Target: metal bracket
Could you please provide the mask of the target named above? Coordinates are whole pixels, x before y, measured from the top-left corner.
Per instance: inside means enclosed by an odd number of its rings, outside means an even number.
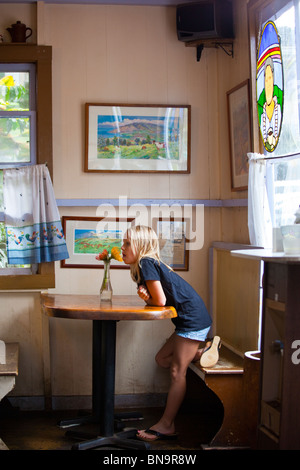
[[[227,55],[233,58],[234,56],[234,49],[233,42],[229,42],[231,43],[216,43],[216,47],[220,47]],[[225,50],[227,49],[223,46],[226,46],[230,48],[229,50]]]
[[[233,58],[234,56],[234,45],[233,41],[231,42],[223,42],[213,41],[209,43],[204,43],[196,45],[196,52],[197,62],[199,62],[201,58],[202,53],[204,46],[209,47],[220,48],[229,56]]]
[[[205,45],[201,44],[196,47],[197,62],[199,62],[201,57],[204,46]]]

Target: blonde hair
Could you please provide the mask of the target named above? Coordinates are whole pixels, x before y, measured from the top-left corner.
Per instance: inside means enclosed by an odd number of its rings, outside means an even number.
[[[133,252],[137,257],[136,262],[130,265],[131,277],[135,282],[139,283],[141,279],[140,274],[140,263],[141,259],[145,257],[149,257],[154,259],[159,262],[161,262],[160,257],[159,243],[157,235],[154,230],[150,227],[140,225],[131,227],[127,231],[127,238],[130,239]]]

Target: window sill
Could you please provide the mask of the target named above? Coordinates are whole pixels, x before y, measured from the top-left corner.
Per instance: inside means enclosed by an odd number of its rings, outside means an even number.
[[[55,287],[55,281],[54,262],[50,263],[44,263],[40,265],[38,274],[22,275],[16,275],[0,276],[0,291],[25,290],[41,290]]]

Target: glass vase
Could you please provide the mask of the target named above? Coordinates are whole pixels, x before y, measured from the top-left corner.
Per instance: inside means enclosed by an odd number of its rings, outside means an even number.
[[[113,292],[110,279],[110,261],[104,261],[104,272],[102,284],[100,290],[100,297],[101,301],[111,301]]]

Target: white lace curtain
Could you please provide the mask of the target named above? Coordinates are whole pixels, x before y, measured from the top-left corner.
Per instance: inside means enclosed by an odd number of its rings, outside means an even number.
[[[272,248],[272,229],[284,225],[293,224],[295,219],[295,213],[300,204],[300,157],[298,154],[284,157],[267,158],[263,155],[255,153],[248,153],[249,165],[248,196],[248,225],[250,241],[252,245],[260,246],[266,248]]]
[[[54,193],[47,165],[42,164],[3,170],[3,185],[4,217],[7,240],[7,255],[9,264],[29,264],[61,260],[69,257]]]
[[[253,245],[264,247],[270,247],[272,243],[272,228],[266,184],[266,162],[263,155],[253,153],[248,154],[249,162],[248,197],[248,224],[250,243]]]

